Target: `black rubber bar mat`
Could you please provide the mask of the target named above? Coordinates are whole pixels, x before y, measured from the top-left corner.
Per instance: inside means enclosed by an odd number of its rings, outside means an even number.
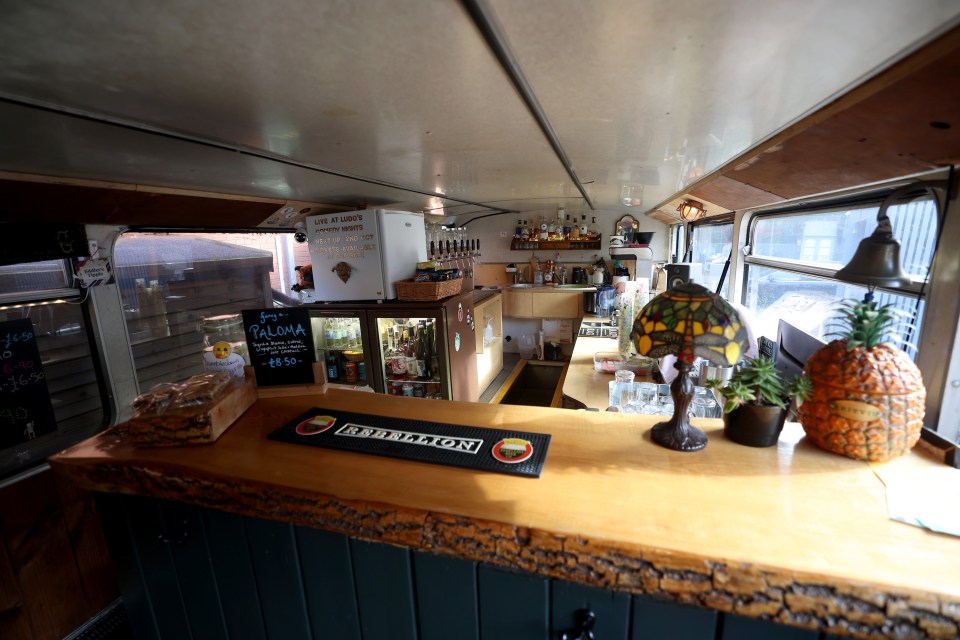
[[[269,435],[270,439],[287,442],[390,457],[449,466],[528,477],[539,477],[545,461],[551,435],[404,419],[313,408]]]

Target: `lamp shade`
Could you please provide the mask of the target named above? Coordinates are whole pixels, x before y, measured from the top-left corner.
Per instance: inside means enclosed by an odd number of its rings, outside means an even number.
[[[632,337],[638,353],[655,359],[668,355],[676,355],[679,361],[691,364],[698,357],[705,359],[718,366],[728,367],[737,363],[749,348],[748,332],[736,310],[722,298],[699,284],[688,282],[665,292],[650,301],[640,312],[634,322]]]

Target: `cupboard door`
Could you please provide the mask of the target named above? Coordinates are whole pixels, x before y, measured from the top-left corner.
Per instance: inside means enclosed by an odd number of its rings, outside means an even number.
[[[527,574],[511,573],[482,565],[478,570],[480,625],[481,640],[529,640],[549,637],[549,583],[547,579]]]
[[[590,587],[569,582],[554,580],[551,584],[551,629],[550,638],[558,638],[565,632],[569,632],[577,628],[577,610],[589,610],[596,616],[593,629],[595,637],[607,640],[628,640],[630,624],[630,595]],[[574,633],[571,637],[577,638]]]
[[[420,640],[479,640],[479,626],[477,584],[477,563],[464,560],[421,552],[415,552],[414,561]]]
[[[505,290],[503,300],[503,315],[510,317],[533,317],[533,295],[530,291],[514,290]]]
[[[579,318],[580,314],[582,296],[581,292],[567,293],[556,293],[531,294],[534,299],[532,305],[533,317],[544,318]]]

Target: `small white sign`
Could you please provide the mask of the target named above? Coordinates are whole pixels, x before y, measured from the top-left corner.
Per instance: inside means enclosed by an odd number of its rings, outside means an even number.
[[[79,261],[77,267],[77,276],[82,287],[87,288],[106,284],[110,284],[114,282],[114,276],[111,265],[109,260],[105,258],[99,259],[91,259]]]

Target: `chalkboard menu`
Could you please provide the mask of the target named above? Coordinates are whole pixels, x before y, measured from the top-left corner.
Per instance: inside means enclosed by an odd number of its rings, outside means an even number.
[[[29,222],[0,223],[0,263],[5,265],[29,262],[77,257],[88,253],[88,244],[84,225],[76,224],[45,224]]]
[[[57,427],[32,323],[29,318],[0,322],[0,448],[4,449],[55,431]]]
[[[250,359],[255,371],[258,386],[313,383],[313,365],[315,358],[309,311],[303,308],[272,308],[268,309],[242,311],[243,322]]]

